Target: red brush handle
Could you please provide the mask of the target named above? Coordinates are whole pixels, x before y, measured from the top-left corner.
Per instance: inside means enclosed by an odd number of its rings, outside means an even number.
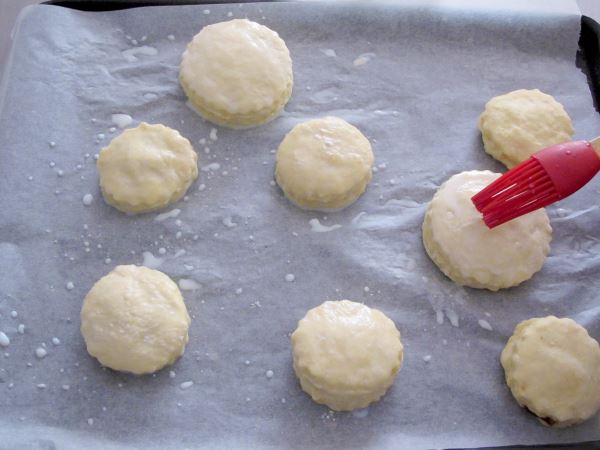
[[[571,141],[546,148],[532,155],[542,166],[552,181],[560,200],[561,199],[570,195],[585,185],[600,169],[600,158],[590,143],[586,141]]]

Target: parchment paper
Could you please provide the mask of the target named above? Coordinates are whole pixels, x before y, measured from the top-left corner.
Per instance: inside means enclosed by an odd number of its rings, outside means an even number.
[[[50,6],[31,7],[20,18],[0,100],[0,328],[11,340],[0,356],[0,448],[416,448],[564,442],[600,439],[600,417],[564,431],[545,428],[517,405],[506,386],[498,358],[518,321],[551,314],[572,317],[600,339],[600,244],[599,180],[550,211],[554,233],[551,253],[542,271],[520,287],[495,293],[458,287],[442,275],[423,252],[420,229],[425,208],[438,186],[454,173],[474,169],[504,170],[484,152],[476,123],[487,99],[518,88],[538,88],[556,97],[571,115],[578,139],[600,135],[600,127],[584,74],[575,65],[579,24],[578,14],[541,14],[410,6],[317,4],[311,3],[140,8],[106,13],[86,13]],[[294,63],[295,91],[283,115],[264,127],[244,131],[215,129],[189,109],[177,80],[179,59],[186,44],[204,25],[231,17],[249,17],[278,31],[288,44]],[[183,292],[193,319],[186,354],[172,367],[152,376],[136,377],[105,370],[87,354],[78,328],[82,299],[94,282],[118,264],[143,263],[143,251],[165,260],[158,267],[176,280],[193,280],[200,288]],[[383,400],[358,413],[334,413],[312,402],[300,389],[292,371],[289,335],[308,309],[328,299],[348,298],[380,309],[398,324],[405,347],[405,363],[396,381]],[[202,166],[219,170],[203,171],[184,201],[177,203],[180,215],[157,222],[157,214],[128,217],[102,202],[93,155],[121,131],[110,120],[116,112],[133,116],[132,127],[143,121],[173,126],[194,143]],[[295,123],[327,114],[340,116],[360,128],[372,141],[378,169],[365,195],[347,210],[330,214],[307,212],[292,206],[272,182],[275,148]],[[342,225],[329,232],[313,232],[309,220],[316,218],[325,226]],[[34,353],[45,342],[47,356],[41,360]],[[85,207],[82,197],[92,193],[93,203]],[[195,384],[184,390],[179,386],[188,380]]]

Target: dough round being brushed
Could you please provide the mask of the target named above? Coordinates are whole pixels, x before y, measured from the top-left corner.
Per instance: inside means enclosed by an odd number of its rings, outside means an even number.
[[[345,300],[339,301],[328,301],[308,311],[305,317],[299,321],[298,326],[291,337],[292,343],[294,369],[304,391],[310,395],[315,402],[327,405],[331,410],[346,411],[365,407],[382,397],[393,382],[403,362],[403,347],[400,340],[400,334],[393,322],[381,312],[361,304]]]
[[[184,352],[188,339],[188,329],[191,321],[181,294],[176,284],[167,276],[161,272],[144,267],[132,265],[116,266],[113,271],[96,282],[85,298],[81,312],[81,332],[86,343],[89,354],[98,359],[101,364],[115,370],[141,374],[152,373],[167,365],[173,364]]]
[[[142,122],[138,127],[126,130],[111,141],[109,145],[101,150],[97,163],[101,189],[106,202],[121,211],[128,213],[141,213],[160,209],[179,200],[198,176],[197,155],[189,141],[175,130],[159,124],[152,125]]]
[[[491,230],[487,228],[480,214],[471,202],[470,198],[501,175],[488,171],[468,171],[454,175],[441,186],[434,196],[425,215],[423,226],[423,241],[426,252],[443,273],[458,284],[476,288],[483,288],[495,291],[499,289],[515,286],[530,278],[541,269],[548,253],[552,232],[546,211],[541,209],[506,223]]]
[[[553,97],[536,89],[530,90],[521,89],[492,98],[486,105],[484,110],[479,119],[479,128],[481,132],[486,152],[510,168],[529,158],[532,154],[546,147],[571,140],[574,132],[570,118],[561,104],[556,101]]]
[[[542,318],[535,318],[521,322],[515,329],[501,355],[501,363],[504,369],[507,383],[513,395],[519,404],[538,416],[541,423],[548,426],[565,427],[585,421],[597,413],[600,408],[600,347],[597,341],[591,337],[584,328],[571,319],[550,316]]]
[[[292,63],[287,46],[277,33],[267,27],[245,19],[236,19],[229,21],[208,25],[199,32],[188,45],[182,57],[180,68],[180,82],[191,103],[202,116],[213,123],[234,128],[242,128],[256,126],[268,122],[280,112],[291,96],[293,84]]]
[[[368,139],[356,128],[340,118],[334,117],[325,117],[298,124],[285,136],[277,151],[275,176],[278,183],[288,199],[301,208],[313,210],[338,210],[350,205],[364,192],[372,176],[373,153]]]

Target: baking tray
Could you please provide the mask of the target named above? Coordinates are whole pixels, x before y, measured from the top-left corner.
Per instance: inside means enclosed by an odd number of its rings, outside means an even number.
[[[358,36],[364,37],[360,26],[368,24],[370,11],[367,7],[342,5],[294,6],[297,16],[296,20],[258,5],[246,5],[246,13],[250,18],[266,24],[280,32],[290,47],[294,58],[296,82],[294,97],[283,117],[266,127],[248,133],[250,144],[275,148],[282,135],[294,124],[302,119],[332,111],[348,119],[365,130],[374,143],[376,158],[392,167],[380,171],[366,195],[351,210],[331,215],[326,219],[323,215],[300,212],[289,206],[277,191],[268,191],[268,199],[257,196],[256,201],[275,218],[290,220],[303,241],[301,245],[290,244],[289,222],[275,228],[282,237],[252,236],[261,243],[253,250],[264,256],[252,264],[255,268],[262,264],[271,271],[276,271],[276,266],[267,260],[276,257],[297,267],[298,261],[294,261],[293,252],[308,246],[307,261],[335,262],[342,266],[333,282],[318,276],[311,280],[298,276],[292,289],[283,284],[279,273],[272,277],[259,270],[253,276],[245,278],[240,274],[234,284],[202,278],[211,274],[207,266],[190,276],[184,267],[185,263],[200,265],[194,238],[200,231],[193,223],[193,212],[217,210],[224,205],[198,203],[202,196],[195,192],[188,204],[177,205],[182,211],[183,226],[189,224],[187,254],[165,262],[161,269],[176,279],[188,277],[197,279],[207,288],[201,292],[184,292],[189,309],[194,317],[190,342],[185,357],[173,367],[177,374],[175,381],[169,378],[167,369],[152,377],[137,378],[101,370],[96,362],[87,357],[78,333],[78,313],[81,298],[94,281],[117,263],[141,263],[143,250],[156,250],[142,230],[153,226],[153,238],[157,240],[164,225],[163,235],[176,231],[171,221],[155,223],[154,216],[142,216],[138,218],[125,218],[101,203],[98,195],[93,165],[86,153],[92,155],[102,146],[97,134],[110,135],[109,110],[113,112],[123,107],[117,98],[109,98],[110,109],[100,100],[93,101],[101,92],[88,93],[84,84],[77,86],[82,90],[73,93],[75,98],[51,95],[53,101],[48,103],[23,98],[2,108],[3,125],[9,124],[13,129],[30,132],[36,153],[33,159],[17,159],[16,164],[5,164],[10,158],[0,156],[0,168],[4,181],[0,188],[3,210],[12,212],[3,217],[0,223],[0,237],[3,242],[2,266],[6,269],[1,285],[0,329],[6,329],[13,338],[9,356],[0,362],[4,382],[0,386],[6,393],[4,408],[0,416],[0,448],[35,448],[54,445],[60,448],[107,448],[198,447],[221,448],[225,446],[253,448],[257,447],[292,448],[362,448],[369,447],[390,448],[457,447],[456,442],[476,443],[480,446],[486,444],[486,439],[477,439],[478,427],[474,416],[471,423],[447,423],[437,427],[431,423],[439,436],[434,446],[403,432],[415,424],[402,418],[398,427],[391,423],[391,416],[404,407],[412,414],[414,403],[422,400],[411,394],[412,384],[420,376],[435,390],[435,385],[428,379],[428,371],[447,371],[451,379],[454,367],[443,367],[443,358],[433,357],[435,367],[427,368],[419,357],[432,349],[424,350],[419,340],[420,326],[411,326],[410,321],[415,318],[429,324],[427,332],[443,336],[447,334],[464,343],[464,332],[481,339],[478,344],[494,350],[492,355],[479,364],[489,366],[486,372],[482,367],[476,368],[484,376],[492,378],[495,386],[501,386],[502,376],[497,360],[497,348],[511,332],[517,316],[519,320],[527,317],[528,307],[522,308],[509,319],[493,313],[498,329],[493,338],[480,337],[481,331],[462,314],[460,331],[452,328],[446,320],[442,326],[435,323],[436,314],[429,304],[414,308],[407,305],[408,297],[396,294],[402,283],[385,286],[385,276],[380,275],[377,269],[359,264],[350,256],[341,251],[335,237],[329,238],[327,234],[318,239],[301,228],[313,215],[325,223],[340,223],[347,227],[365,210],[367,219],[379,217],[380,221],[372,220],[359,229],[368,245],[386,244],[396,249],[387,232],[378,237],[377,232],[391,225],[391,231],[404,235],[407,230],[404,220],[394,221],[394,217],[409,215],[407,221],[419,224],[421,211],[418,206],[411,212],[411,204],[388,204],[389,214],[381,214],[385,209],[385,201],[373,208],[369,208],[369,201],[375,206],[379,196],[389,194],[383,186],[391,176],[390,169],[398,170],[385,152],[385,146],[393,142],[394,133],[375,132],[364,116],[337,106],[329,92],[310,101],[310,93],[302,92],[303,86],[317,89],[319,82],[313,83],[311,78],[316,72],[302,69],[302,58],[306,58],[310,40],[315,39],[324,48],[329,48],[336,41],[331,33],[312,26],[304,39],[291,36],[282,24],[287,23],[298,32],[299,24],[308,17],[317,24],[332,24],[328,16],[336,15],[352,28],[359,27]],[[395,386],[382,402],[359,414],[332,414],[324,408],[313,404],[298,388],[290,364],[288,335],[308,308],[327,298],[337,298],[341,295],[352,298],[383,310],[396,321],[403,334],[407,360]],[[467,145],[473,154],[461,158],[460,164],[442,169],[430,158],[432,176],[407,176],[412,181],[428,177],[429,184],[418,188],[417,199],[423,206],[434,191],[436,186],[454,171],[472,168],[489,168],[500,171],[500,166],[490,161],[482,152],[478,134],[473,121],[469,131],[452,137],[450,143]],[[533,442],[564,442],[560,444],[541,446],[551,448],[599,448],[599,440],[572,444],[565,443],[587,440],[576,438],[584,435],[581,430],[595,426],[593,422],[568,431],[545,430],[542,434],[539,426],[517,407],[509,394],[502,392],[501,407],[511,408],[516,416],[514,424],[499,427],[507,444],[520,440],[505,438],[511,435],[511,426],[530,427],[537,435]],[[598,27],[592,20],[584,17],[581,22],[577,60],[571,61],[587,73],[590,90],[598,105]],[[177,128],[197,142],[202,135],[207,140],[212,126],[190,115],[188,111],[179,111],[172,116],[161,109],[161,104],[149,106],[139,105],[130,108],[136,111],[134,119],[162,121]],[[78,121],[81,115],[97,121],[85,125],[86,136],[91,136],[89,144],[81,145],[78,137],[70,140],[61,120],[43,122],[45,117],[57,108],[66,109]],[[442,288],[433,290],[437,293],[471,297],[490,298],[494,297],[468,290],[454,289],[450,283],[438,274],[421,253],[417,258],[416,268],[434,276],[434,283]],[[50,201],[56,186],[64,186],[64,181],[55,182],[56,166],[51,172],[52,177],[48,177],[48,161],[63,166],[72,161],[74,156],[80,158],[80,164],[74,164],[66,175],[73,185],[64,188],[58,197],[69,205],[55,205]],[[233,375],[240,376],[239,391],[252,392],[252,397],[233,396],[234,403],[228,405],[215,400],[215,392],[229,388],[219,386],[219,381]],[[183,109],[183,96],[176,84],[176,60],[168,56],[166,62],[159,61],[158,66],[168,74],[169,83],[175,83],[165,93],[166,101],[176,103],[179,109]],[[130,7],[130,2],[53,2],[93,11]],[[242,152],[242,156],[256,166],[267,166],[256,175],[262,179],[272,171],[272,154],[265,151],[257,158],[249,152]],[[233,150],[236,146],[235,133],[219,129],[221,158],[234,158]],[[458,18],[472,24],[484,17],[492,33],[498,33],[502,26],[502,12],[497,23],[485,15],[460,14]],[[170,13],[164,16],[179,50],[193,34],[189,25],[182,25],[184,32],[180,37],[169,18]],[[13,51],[6,75],[7,80],[14,82],[15,71],[22,73],[25,66],[18,51]],[[210,6],[213,16],[207,18],[202,16],[204,9],[195,12],[198,21],[197,30],[203,24],[226,19],[220,6]],[[277,305],[274,300],[259,293],[262,283],[285,293],[285,304]],[[336,75],[352,75],[352,54],[342,55],[339,49],[338,59],[346,58],[346,64],[339,64],[332,69]],[[13,134],[4,128],[0,133],[0,143],[13,151],[22,151]],[[218,252],[223,247],[231,251],[240,241],[247,245],[251,230],[239,239],[221,243],[213,248],[207,246],[200,249]],[[540,309],[555,314],[577,316],[582,312],[551,303]],[[533,296],[541,274],[529,283],[533,286],[510,291],[506,297]],[[42,361],[36,360],[31,353],[41,342],[47,342],[51,355]],[[207,416],[217,416],[217,421],[209,426],[195,425],[182,417],[193,414],[208,421]],[[370,106],[374,115],[386,112],[402,116],[402,108],[386,108],[385,101]],[[152,411],[151,404],[169,411],[164,420],[177,436],[170,436],[167,429],[157,431],[162,425],[159,413]],[[584,216],[563,225],[590,234],[591,225],[576,222],[586,220]],[[89,210],[82,207],[80,196],[84,191],[94,192],[95,202]],[[26,38],[35,40],[45,37],[41,30],[25,37],[17,32],[15,48],[19,48]],[[416,20],[420,20],[422,14],[431,15],[437,12],[417,7],[405,11]],[[594,126],[584,122],[581,116],[574,118],[576,128],[584,132],[597,131]],[[206,182],[213,196],[224,192],[215,176]],[[232,302],[237,298],[233,288],[244,285],[243,306],[236,307]],[[32,323],[21,340],[16,332],[17,323],[21,321]],[[64,373],[71,387],[68,391],[62,391],[60,382],[55,382],[54,377]],[[191,391],[178,390],[179,382],[194,378],[195,388]],[[130,15],[128,21],[122,22],[138,30],[147,29]],[[94,27],[83,37],[93,41],[103,29]],[[231,324],[236,324],[235,331],[230,339],[219,335]],[[476,117],[474,111],[483,105],[467,101],[466,107],[472,117]],[[86,106],[85,111],[69,111],[82,97]],[[214,221],[221,216],[213,213],[210,224],[218,233],[225,234],[220,223],[214,228]],[[56,348],[51,347],[50,340],[52,335],[61,335],[61,345]],[[68,291],[64,290],[64,280],[75,280],[75,289]],[[383,20],[384,8],[375,6],[375,20]],[[265,369],[273,369],[275,374],[273,380],[267,380],[264,375]],[[598,321],[592,320],[590,332],[597,337]],[[22,252],[10,246],[6,247],[7,243],[19,243],[26,248]],[[37,167],[31,168],[30,160],[39,162],[45,168],[37,173]],[[36,63],[53,65],[52,54],[47,59],[41,58]],[[145,70],[157,70],[157,66],[148,63],[141,58]],[[547,86],[532,85],[552,91],[552,86],[561,93],[559,84]],[[61,233],[61,227],[67,229],[74,224],[82,229]],[[525,19],[509,15],[503,18],[519,23]],[[86,252],[84,243],[103,246]],[[458,428],[464,439],[458,439],[449,431]],[[431,97],[443,99],[448,93],[442,90]],[[458,41],[459,31],[452,29],[449,37]],[[559,230],[555,232],[555,240],[569,235]],[[566,215],[557,210],[552,219],[563,219]],[[447,18],[456,13],[443,10],[438,13]],[[15,320],[9,315],[12,310],[19,311],[19,319]],[[136,71],[123,67],[128,76],[137,76]],[[413,238],[410,249],[422,251]],[[583,270],[587,276],[595,271],[593,265]],[[288,245],[284,252],[276,252],[273,247]],[[576,202],[569,205],[576,211],[584,210]],[[112,257],[110,264],[104,264],[104,258],[110,252]],[[177,241],[173,240],[169,249],[176,253]],[[51,267],[48,274],[39,271],[40,266]],[[386,435],[388,440],[376,439],[377,432]],[[238,326],[239,317],[248,318],[248,322]],[[242,413],[228,415],[226,409],[238,410]],[[227,199],[238,204],[240,199],[235,195]],[[135,6],[154,4],[161,2],[138,2]],[[34,206],[34,213],[18,205]],[[356,37],[354,31],[343,36],[347,39]],[[425,143],[428,148],[434,146],[435,138]],[[565,103],[569,112],[573,106],[568,98]],[[141,404],[140,396],[148,398],[150,403]],[[536,304],[534,300],[531,309],[536,310],[544,302]],[[390,192],[391,197],[401,196],[404,192]],[[147,434],[149,439],[141,445],[142,434]],[[27,250],[28,240],[35,244],[35,248]],[[384,33],[383,40],[391,40],[393,35]],[[82,55],[74,55],[71,59],[75,64]],[[433,21],[438,26],[444,28],[444,21]],[[270,320],[274,317],[282,322],[274,325]],[[45,220],[47,224],[43,227],[33,226]],[[366,283],[371,284],[371,292],[364,290]],[[538,446],[504,447],[505,448],[533,448]],[[37,130],[32,124],[46,123]],[[74,70],[68,64],[60,70]],[[65,164],[59,162],[64,150]],[[392,6],[392,15],[401,13]],[[547,33],[546,39],[552,36],[542,27],[540,31]],[[572,270],[571,277],[579,275],[577,270]],[[373,249],[388,256],[382,248]],[[556,275],[551,269],[545,277]],[[125,240],[118,240],[121,233],[125,234]],[[167,36],[159,25],[159,34]],[[299,275],[301,269],[289,269]],[[30,271],[19,272],[25,265]],[[253,217],[246,217],[252,227]],[[232,265],[242,264],[234,258]],[[46,388],[37,388],[38,384],[46,384]],[[189,396],[196,397],[191,401],[184,401]],[[268,350],[261,351],[261,346],[269,346]],[[272,326],[273,330],[265,330],[267,324]],[[15,115],[9,120],[7,111]],[[236,220],[244,221],[243,213]],[[336,259],[339,255],[343,256],[341,263]],[[267,401],[256,400],[263,395]],[[246,434],[246,439],[239,438],[241,433]],[[192,187],[198,189],[201,180]],[[43,293],[44,299],[33,293]],[[280,297],[281,293],[277,291],[273,297]],[[46,381],[52,372],[52,382]],[[493,414],[486,416],[488,424]],[[377,39],[377,35],[369,34],[370,38]],[[255,211],[248,207],[249,216]],[[424,295],[416,297],[425,302]],[[29,383],[25,389],[20,382]],[[496,439],[491,438],[487,443],[492,444]],[[10,99],[19,98],[7,93]],[[104,44],[100,38],[95,44]],[[28,112],[27,116],[22,115],[23,109]],[[28,355],[19,360],[19,354]],[[18,294],[17,287],[25,291]],[[203,254],[210,262],[212,257]],[[227,159],[220,159],[224,166]],[[393,191],[393,184],[386,188]],[[207,157],[201,153],[201,161]],[[422,415],[425,410],[417,408]],[[48,157],[49,151],[56,152]],[[404,133],[407,127],[400,127]],[[390,120],[384,116],[380,120]],[[85,179],[77,181],[82,175]],[[204,391],[199,394],[195,389]]]

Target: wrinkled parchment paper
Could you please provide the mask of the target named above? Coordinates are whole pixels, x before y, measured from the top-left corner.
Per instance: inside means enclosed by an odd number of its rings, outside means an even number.
[[[50,6],[33,6],[20,19],[0,101],[0,328],[11,341],[0,353],[0,449],[12,448],[411,448],[566,442],[600,439],[600,417],[568,430],[549,430],[517,406],[505,385],[498,355],[519,320],[551,314],[572,317],[600,340],[600,235],[599,180],[595,180],[577,195],[550,209],[554,231],[551,253],[542,271],[520,287],[496,293],[460,288],[444,277],[422,250],[420,229],[426,205],[439,185],[454,173],[474,169],[504,170],[484,152],[476,123],[487,99],[518,88],[538,88],[556,97],[571,115],[578,139],[600,135],[600,126],[585,77],[575,64],[579,26],[578,14],[449,9],[430,2],[427,7],[371,4],[270,4],[140,8],[106,13],[86,13]],[[283,115],[264,127],[243,131],[214,128],[189,109],[177,80],[179,59],[186,44],[203,26],[230,18],[247,17],[277,30],[291,49],[296,87]],[[305,312],[325,300],[348,298],[381,309],[399,326],[405,348],[405,364],[385,399],[360,412],[340,414],[315,404],[300,389],[292,371],[289,335]],[[95,281],[117,265],[145,261],[180,282],[192,320],[187,353],[172,367],[151,376],[137,377],[105,370],[87,354],[78,327],[82,299]],[[273,183],[274,151],[287,131],[301,121],[328,114],[340,116],[360,128],[373,143],[377,170],[365,196],[344,211],[328,214],[303,211],[291,205]],[[130,115],[133,127],[142,121],[173,126],[192,141],[204,169],[185,200],[166,210],[171,215],[126,216],[103,203],[93,156],[122,130],[113,121],[113,113]],[[39,359],[35,350],[45,346],[47,356]],[[82,201],[87,193],[94,198],[88,207]]]

